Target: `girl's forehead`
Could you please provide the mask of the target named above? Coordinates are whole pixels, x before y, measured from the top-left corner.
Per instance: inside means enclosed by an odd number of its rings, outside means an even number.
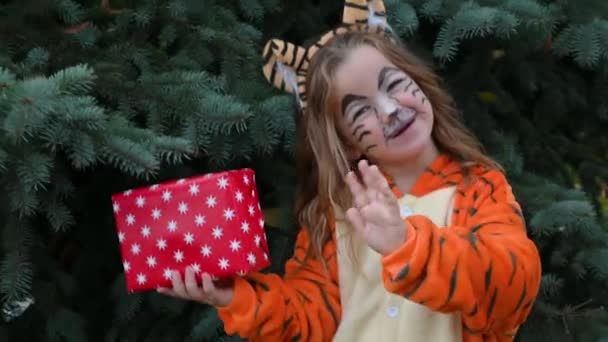
[[[355,95],[368,96],[378,91],[389,78],[400,70],[388,60],[381,52],[374,48],[369,46],[362,46],[354,49],[350,52],[345,60],[340,64],[336,70],[334,83],[339,103],[347,95]]]

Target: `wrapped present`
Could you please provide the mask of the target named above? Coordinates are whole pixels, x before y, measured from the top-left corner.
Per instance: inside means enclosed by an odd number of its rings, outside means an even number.
[[[207,272],[215,279],[222,279],[262,269],[270,265],[268,246],[264,229],[264,219],[260,206],[253,169],[240,169],[166,182],[113,194],[112,198],[114,215],[127,286],[129,293],[153,290],[159,287],[171,287],[171,272],[178,271],[183,275],[187,266],[192,266],[196,273]]]

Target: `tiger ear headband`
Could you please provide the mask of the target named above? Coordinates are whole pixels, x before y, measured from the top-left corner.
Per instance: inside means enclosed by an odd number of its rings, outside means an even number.
[[[285,92],[294,94],[301,109],[305,109],[307,96],[305,86],[306,74],[311,60],[315,53],[325,45],[334,36],[354,31],[384,33],[388,28],[383,0],[345,0],[341,25],[326,33],[316,42],[307,48],[279,39],[272,39],[267,42],[263,51],[263,73],[266,79],[275,87]]]

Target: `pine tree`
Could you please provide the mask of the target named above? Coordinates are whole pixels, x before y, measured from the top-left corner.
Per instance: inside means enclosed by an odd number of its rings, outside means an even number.
[[[267,271],[280,273],[285,259],[291,255],[294,229],[291,207],[296,180],[293,171],[295,123],[292,97],[270,88],[260,73],[262,43],[273,36],[304,44],[339,22],[342,0],[299,2],[268,0],[190,0],[90,1],[60,0],[26,3],[7,0],[0,3],[0,190],[5,195],[0,203],[0,301],[4,321],[0,325],[0,341],[80,341],[89,340],[120,341],[221,341],[240,340],[223,333],[222,324],[212,308],[152,294],[127,295],[109,201],[109,194],[144,184],[242,166],[255,168],[268,223],[273,264]],[[435,63],[468,123],[494,157],[503,163],[524,210],[529,231],[542,253],[544,275],[541,292],[529,321],[519,330],[518,341],[598,341],[608,334],[608,226],[606,222],[608,182],[608,100],[603,96],[608,91],[608,5],[602,0],[535,0],[385,0],[392,29],[429,63]]]

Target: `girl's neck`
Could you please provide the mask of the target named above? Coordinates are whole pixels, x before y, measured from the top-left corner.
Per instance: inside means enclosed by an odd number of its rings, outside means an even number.
[[[391,176],[399,191],[404,194],[409,193],[417,180],[431,163],[439,156],[439,152],[435,144],[431,142],[415,159],[404,161],[397,163],[380,163],[379,167],[386,173]]]

